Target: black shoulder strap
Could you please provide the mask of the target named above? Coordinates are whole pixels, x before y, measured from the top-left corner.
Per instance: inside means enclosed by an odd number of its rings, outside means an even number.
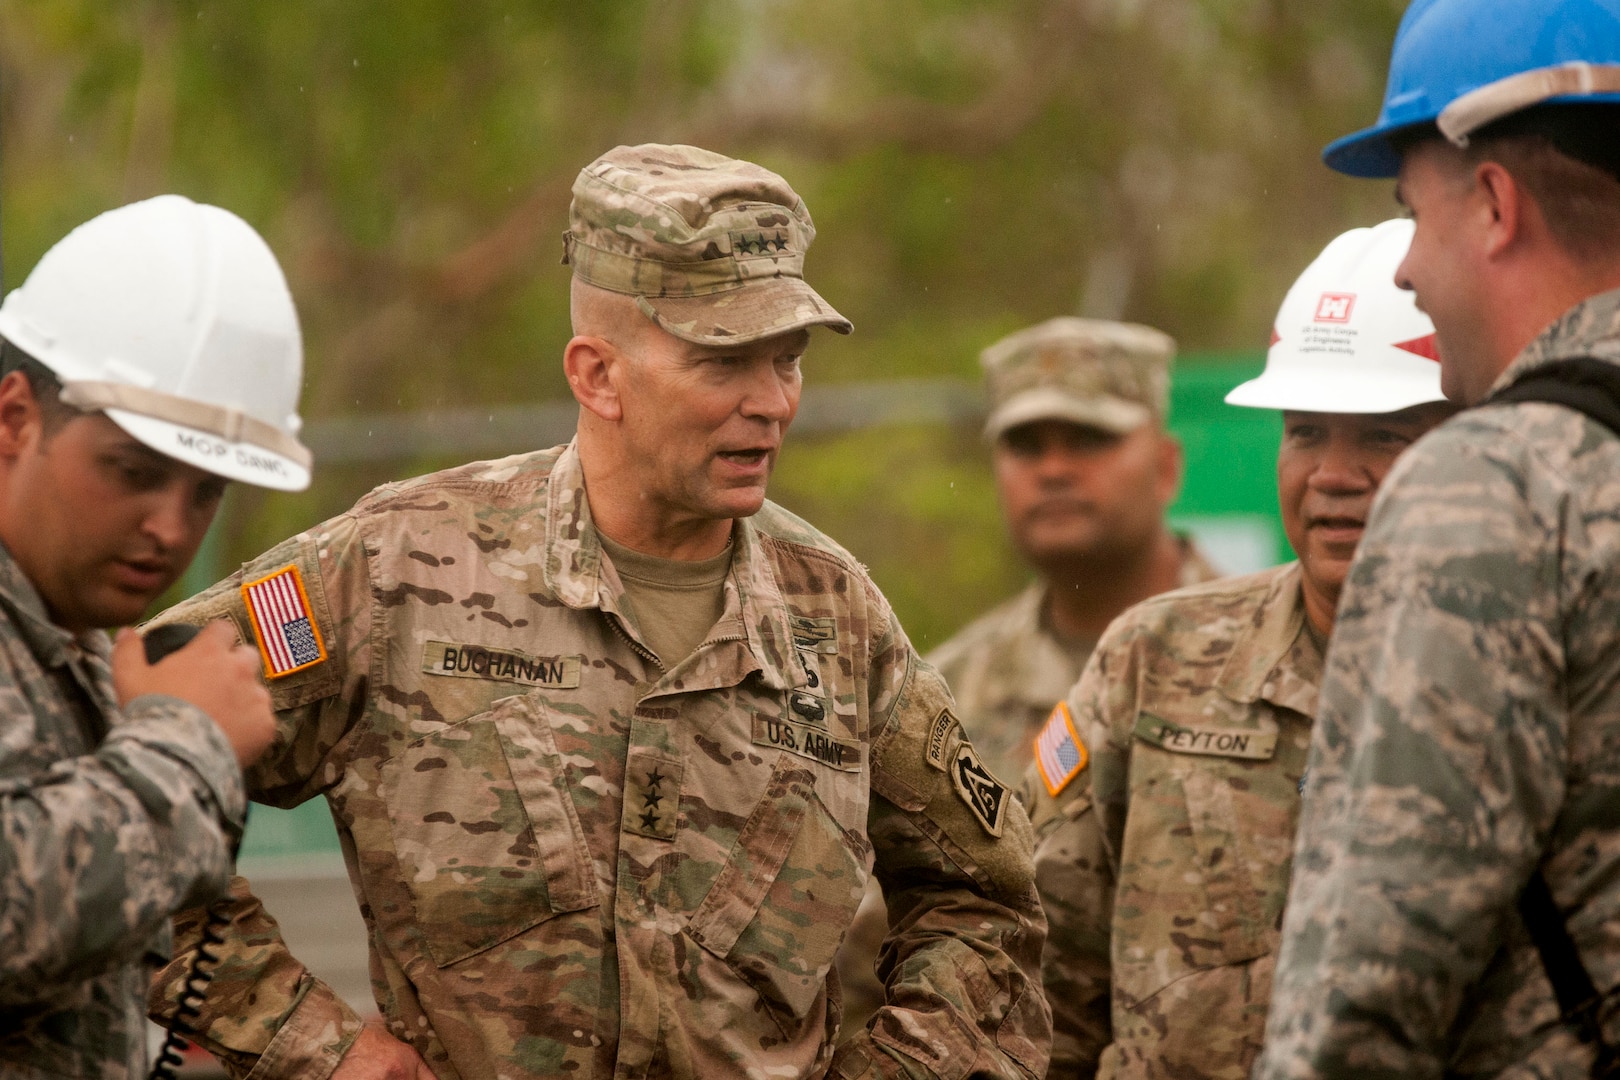
[[[1594,358],[1578,358],[1553,363],[1534,369],[1523,378],[1481,403],[1485,405],[1525,401],[1558,404],[1578,411],[1620,436],[1620,365]]]
[[[1542,872],[1533,873],[1518,902],[1519,914],[1537,948],[1557,998],[1563,1019],[1599,1051],[1592,1075],[1599,1078],[1620,1076],[1620,1049],[1604,1040],[1599,1015],[1603,1000],[1586,969]],[[1579,358],[1547,364],[1484,401],[1485,405],[1513,402],[1543,402],[1575,409],[1620,437],[1620,365],[1592,358]]]
[[[1546,972],[1555,992],[1564,1020],[1578,1029],[1584,1039],[1607,1051],[1598,1022],[1598,1012],[1602,999],[1583,964],[1567,928],[1565,917],[1556,904],[1543,874],[1538,870],[1531,877],[1519,899],[1519,913],[1540,954]]]

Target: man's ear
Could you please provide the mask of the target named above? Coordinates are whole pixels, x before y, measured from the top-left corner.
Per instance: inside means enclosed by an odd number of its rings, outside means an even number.
[[[20,455],[27,446],[43,438],[43,413],[26,376],[20,371],[13,371],[0,378],[0,459],[11,460]]]
[[[573,394],[581,406],[604,421],[617,422],[622,419],[623,409],[616,381],[617,369],[623,365],[626,359],[613,343],[601,337],[582,335],[572,338],[565,347],[564,360],[565,373]]]
[[[1155,481],[1156,495],[1161,506],[1168,507],[1174,500],[1180,488],[1183,475],[1183,453],[1180,441],[1168,432],[1160,432],[1157,467]]]
[[[1485,216],[1484,252],[1488,258],[1498,258],[1527,239],[1527,228],[1540,213],[1523,187],[1500,163],[1487,160],[1475,167],[1474,176],[1481,211]]]

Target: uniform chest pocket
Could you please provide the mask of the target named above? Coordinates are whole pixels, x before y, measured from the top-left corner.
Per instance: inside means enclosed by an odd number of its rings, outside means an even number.
[[[1275,950],[1286,891],[1298,802],[1297,784],[1285,773],[1292,752],[1271,715],[1203,716],[1195,724],[1143,713],[1135,724],[1121,862],[1120,901],[1116,909],[1116,951],[1123,959],[1115,978],[1125,998],[1143,1001],[1190,971],[1241,963]]]
[[[489,711],[413,742],[382,766],[381,777],[400,874],[412,894],[418,922],[434,961],[442,967],[492,947],[556,915],[595,906],[598,902],[594,869],[543,705],[529,695],[497,700]]]
[[[823,990],[838,947],[863,893],[872,850],[865,834],[866,773],[844,773],[783,752],[779,757],[765,792],[741,830],[724,867],[689,920],[688,936],[724,963],[756,991],[786,1035],[793,1036]]]
[[[1271,953],[1278,945],[1281,914],[1286,900],[1299,794],[1270,762],[1248,762],[1208,757],[1184,773],[1182,781],[1199,871],[1208,898],[1209,912],[1219,943],[1217,963],[1236,963]]]

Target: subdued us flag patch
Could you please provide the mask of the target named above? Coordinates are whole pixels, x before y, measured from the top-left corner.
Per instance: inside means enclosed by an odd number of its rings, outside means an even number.
[[[264,665],[266,677],[272,679],[286,676],[324,661],[327,654],[297,565],[289,565],[268,576],[242,585],[241,590]]]
[[[1086,766],[1088,759],[1087,750],[1075,731],[1071,715],[1066,702],[1058,702],[1035,741],[1035,756],[1038,770],[1051,796],[1056,797]]]

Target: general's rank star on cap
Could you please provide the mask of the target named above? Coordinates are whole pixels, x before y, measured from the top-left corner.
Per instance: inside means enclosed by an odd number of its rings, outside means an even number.
[[[1065,702],[1060,702],[1053,710],[1034,743],[1037,767],[1050,794],[1055,798],[1084,769],[1088,761],[1088,754],[1084,744],[1077,735],[1069,708]]]
[[[301,575],[296,565],[290,564],[274,573],[243,585],[241,589],[268,680],[283,677],[322,662],[327,656],[319,629],[315,622]]]

